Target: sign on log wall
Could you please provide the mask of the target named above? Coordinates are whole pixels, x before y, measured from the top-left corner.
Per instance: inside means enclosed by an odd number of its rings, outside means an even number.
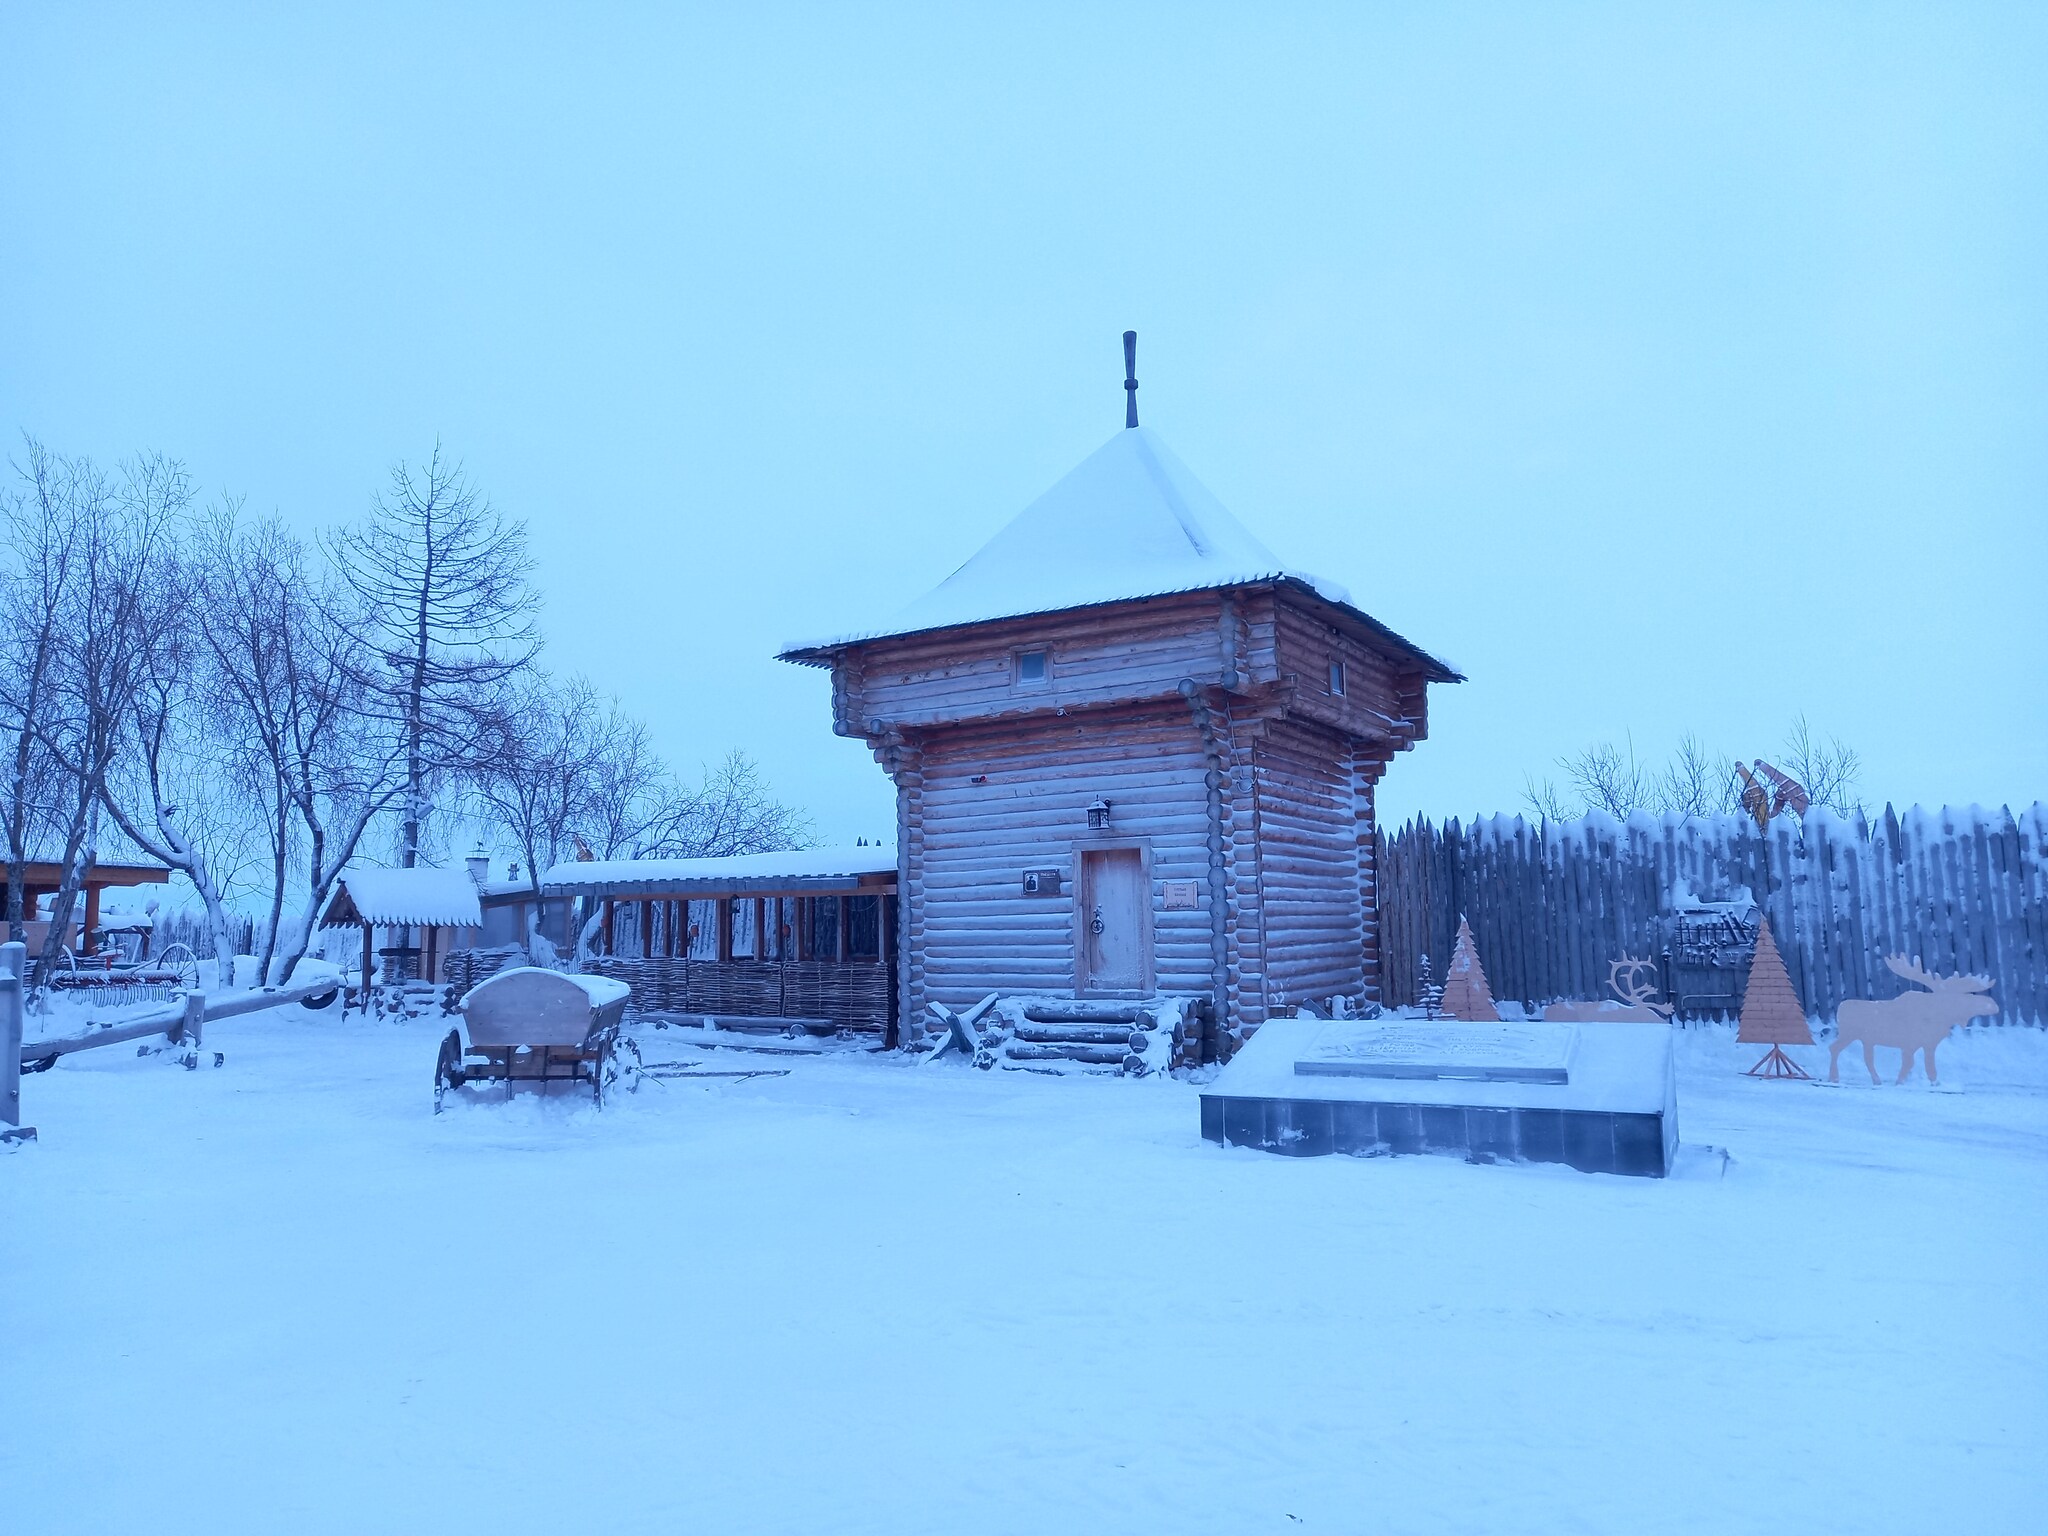
[[[1990,975],[2003,1023],[2048,1023],[2048,805],[2038,803],[2016,815],[2002,808],[1887,811],[1874,824],[1821,811],[1774,820],[1767,837],[1741,815],[1686,819],[1639,815],[1625,824],[1600,814],[1576,822],[1532,826],[1517,815],[1435,827],[1419,821],[1380,837],[1379,887],[1383,1001],[1413,1003],[1420,958],[1427,951],[1439,976],[1451,955],[1460,915],[1468,917],[1496,997],[1533,1005],[1550,999],[1603,997],[1610,963],[1625,954],[1699,960],[1691,931],[1714,918],[1694,916],[1682,933],[1678,912],[1688,896],[1702,902],[1754,900],[1768,914],[1794,986],[1809,1014],[1827,1020],[1844,999],[1893,996],[1902,986],[1883,963],[1887,954],[1917,955],[1932,972]],[[1740,1004],[1739,982],[1721,1008],[1704,1004],[1712,982],[1682,972],[1676,990],[1702,999],[1695,1011],[1731,1015]],[[1726,922],[1730,936],[1744,926],[1738,913]],[[1729,971],[1743,943],[1731,938]]]

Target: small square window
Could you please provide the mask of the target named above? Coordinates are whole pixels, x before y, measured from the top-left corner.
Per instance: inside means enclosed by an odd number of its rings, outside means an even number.
[[[1044,686],[1048,681],[1048,662],[1047,653],[1041,649],[1017,652],[1016,663],[1016,681],[1019,686]]]
[[[1328,678],[1328,690],[1331,695],[1342,696],[1345,692],[1345,668],[1342,660],[1333,660],[1329,663]]]

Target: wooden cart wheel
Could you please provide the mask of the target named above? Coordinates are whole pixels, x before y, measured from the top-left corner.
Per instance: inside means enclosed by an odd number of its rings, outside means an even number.
[[[464,1079],[462,1062],[463,1049],[459,1030],[451,1029],[441,1043],[435,1071],[434,1086],[435,1113],[441,1113],[445,1094],[462,1086]]]

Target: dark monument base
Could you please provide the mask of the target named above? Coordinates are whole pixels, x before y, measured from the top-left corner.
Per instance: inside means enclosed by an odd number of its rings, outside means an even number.
[[[1318,1021],[1275,1020],[1267,1024],[1201,1097],[1201,1135],[1208,1141],[1293,1156],[1443,1154],[1478,1162],[1558,1162],[1583,1172],[1666,1177],[1678,1149],[1669,1029],[1655,1024],[1581,1025],[1572,1051],[1571,1083],[1335,1076],[1297,1067],[1297,1056],[1312,1055],[1315,1041],[1333,1028],[1370,1030],[1373,1023],[1334,1026]]]

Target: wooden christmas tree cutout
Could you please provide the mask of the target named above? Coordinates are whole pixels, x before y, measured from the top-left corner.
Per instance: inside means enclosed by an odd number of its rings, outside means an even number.
[[[1467,921],[1461,916],[1454,953],[1447,971],[1439,1009],[1444,1016],[1464,1021],[1499,1022],[1500,1016],[1476,952],[1476,947]]]
[[[1782,1046],[1814,1044],[1805,1012],[1793,988],[1767,918],[1761,924],[1740,1017],[1738,1043],[1767,1043],[1771,1049],[1744,1075],[1786,1079],[1809,1079],[1809,1074],[1783,1052]]]

